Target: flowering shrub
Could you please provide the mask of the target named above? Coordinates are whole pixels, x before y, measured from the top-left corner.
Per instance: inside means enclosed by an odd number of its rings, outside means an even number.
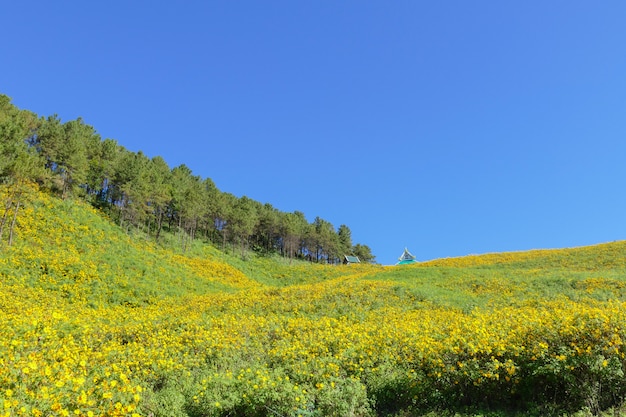
[[[0,264],[0,416],[347,416],[369,416],[467,407],[571,411],[587,408],[596,411],[619,405],[626,394],[624,380],[626,328],[625,271],[622,261],[626,246],[623,242],[573,250],[496,255],[439,261],[402,268],[372,266],[322,267],[314,277],[303,264],[273,266],[266,259],[267,283],[257,282],[221,260],[172,254],[145,241],[132,240],[102,219],[96,211],[80,203],[62,202],[40,194],[21,216],[16,244],[3,249]]]

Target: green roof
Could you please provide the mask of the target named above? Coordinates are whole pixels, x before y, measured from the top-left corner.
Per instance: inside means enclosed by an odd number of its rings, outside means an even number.
[[[345,257],[345,261],[349,263],[360,263],[360,261],[358,257],[356,256],[350,256],[346,255]]]

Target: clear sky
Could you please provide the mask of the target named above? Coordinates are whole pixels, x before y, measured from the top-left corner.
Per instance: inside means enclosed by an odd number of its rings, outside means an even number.
[[[221,190],[270,204],[282,211],[302,210],[311,222],[317,215],[336,226],[349,225],[354,242],[368,244],[381,264],[393,264],[406,246],[420,260],[479,253],[576,246],[626,239],[626,2],[620,1],[302,1],[19,1],[4,1],[0,50],[0,92],[10,96],[16,106],[47,116],[56,113],[65,122],[80,116],[104,138],[114,138],[127,149],[165,158],[170,167],[185,163],[198,176],[211,178]]]

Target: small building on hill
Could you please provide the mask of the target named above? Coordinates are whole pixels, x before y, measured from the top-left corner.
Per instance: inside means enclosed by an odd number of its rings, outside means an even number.
[[[346,265],[356,263],[360,263],[360,259],[356,256],[354,256],[344,255],[343,265],[344,264]]]
[[[403,254],[398,258],[399,262],[395,265],[403,265],[408,264],[417,263],[416,257],[409,252],[407,248],[405,248]]]

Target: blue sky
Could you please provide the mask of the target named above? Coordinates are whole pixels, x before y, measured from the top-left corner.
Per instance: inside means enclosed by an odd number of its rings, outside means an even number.
[[[353,241],[369,245],[380,263],[393,264],[406,246],[420,260],[479,253],[577,246],[626,239],[626,24],[626,2],[540,1],[512,2],[480,1],[255,1],[160,1],[54,2],[25,0],[3,4],[3,40],[0,44],[0,93],[9,95],[17,106],[45,116],[56,113],[64,122],[80,116],[104,138],[113,138],[128,149],[164,158],[171,167],[184,163],[202,178],[211,177],[220,190],[270,203],[282,211],[302,210],[310,221],[316,216],[351,229]]]

